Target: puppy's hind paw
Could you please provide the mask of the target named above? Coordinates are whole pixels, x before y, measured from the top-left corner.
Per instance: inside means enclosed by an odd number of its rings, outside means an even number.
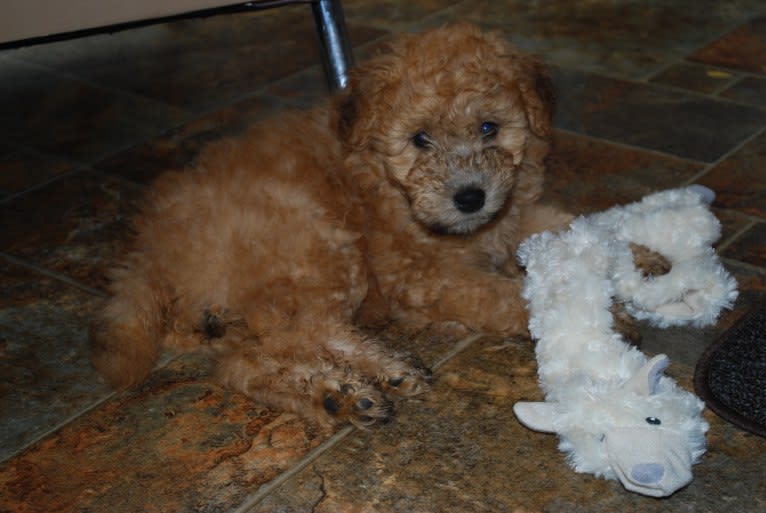
[[[327,415],[335,422],[341,423],[347,421],[361,428],[368,428],[376,424],[385,424],[390,420],[392,413],[392,408],[391,404],[381,391],[374,387],[358,381],[353,383],[349,382],[342,382],[330,385],[325,389],[322,399],[322,407]]]

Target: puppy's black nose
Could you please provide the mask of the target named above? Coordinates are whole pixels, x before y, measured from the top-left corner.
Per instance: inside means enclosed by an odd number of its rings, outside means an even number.
[[[467,187],[460,190],[454,195],[453,200],[457,209],[464,213],[471,213],[479,211],[485,205],[485,193],[482,189],[474,187]]]

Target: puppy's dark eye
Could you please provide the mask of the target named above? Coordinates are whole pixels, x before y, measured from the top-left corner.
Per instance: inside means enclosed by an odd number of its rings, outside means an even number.
[[[654,425],[661,425],[661,421],[659,418],[653,417],[648,417],[644,420],[649,424]]]
[[[493,122],[486,121],[482,123],[480,127],[480,131],[482,138],[486,139],[490,139],[494,138],[497,134],[498,130],[498,125]]]
[[[430,138],[429,138],[428,134],[423,131],[420,131],[413,136],[411,140],[414,145],[419,148],[423,149],[427,148],[431,146]]]

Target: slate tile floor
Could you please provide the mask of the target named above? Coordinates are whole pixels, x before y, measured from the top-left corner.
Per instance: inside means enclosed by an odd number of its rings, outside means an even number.
[[[105,271],[123,249],[127,216],[146,185],[164,169],[184,167],[205,142],[236,132],[254,120],[318,102],[325,94],[311,20],[306,6],[191,20],[0,52],[0,470],[0,512],[225,512],[412,512],[766,511],[766,442],[721,421],[710,413],[709,450],[691,485],[665,501],[628,494],[618,484],[571,473],[556,449],[556,438],[527,431],[514,420],[510,406],[520,398],[539,397],[531,342],[462,336],[443,326],[409,337],[392,332],[384,334],[393,344],[409,348],[434,365],[437,382],[429,395],[397,403],[397,421],[368,433],[346,428],[324,431],[291,415],[268,410],[216,385],[205,377],[206,364],[191,356],[170,361],[139,388],[114,392],[91,371],[87,357],[87,323],[105,295]],[[551,63],[560,98],[556,153],[550,163],[549,196],[580,212],[590,212],[664,188],[699,182],[718,191],[715,207],[724,227],[718,250],[743,291],[734,310],[722,316],[718,326],[704,329],[644,330],[644,351],[670,353],[672,375],[688,387],[696,360],[709,342],[766,294],[766,9],[761,1],[594,1],[580,2],[346,0],[345,10],[356,55],[361,59],[393,34],[465,19],[505,33],[509,40]]]

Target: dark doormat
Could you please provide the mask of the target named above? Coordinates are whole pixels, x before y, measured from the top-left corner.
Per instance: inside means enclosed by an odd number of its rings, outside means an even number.
[[[766,303],[761,303],[756,305],[706,349],[696,366],[694,380],[695,390],[710,409],[724,419],[746,430],[766,438]]]

